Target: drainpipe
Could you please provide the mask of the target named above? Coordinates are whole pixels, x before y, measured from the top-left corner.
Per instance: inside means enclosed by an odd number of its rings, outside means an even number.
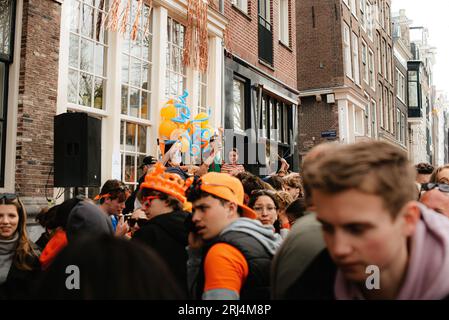
[[[224,15],[224,0],[219,0],[219,12]]]

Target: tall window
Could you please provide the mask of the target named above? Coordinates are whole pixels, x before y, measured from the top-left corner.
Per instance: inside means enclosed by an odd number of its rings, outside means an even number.
[[[383,90],[383,100],[384,118],[385,116],[384,121],[385,128],[388,132],[390,130],[389,125],[390,125],[389,112],[388,91],[387,93],[387,87],[384,87]]]
[[[389,44],[388,46],[387,57],[387,67],[388,79],[391,84],[392,82],[392,52],[393,54],[392,48]]]
[[[384,39],[382,39],[382,59],[383,75],[386,80],[387,78],[387,60],[386,56],[387,52],[386,53],[387,49],[386,40]]]
[[[369,78],[368,61],[367,46],[365,42],[363,40],[362,42],[362,69],[363,79],[368,85],[369,83]]]
[[[93,1],[85,0],[71,0],[71,7],[70,38],[69,51],[68,102],[72,104],[91,108],[104,109],[104,105],[103,101],[107,78],[106,77],[106,61],[108,45],[107,40],[106,33],[103,27],[103,22],[106,17],[106,11],[108,7],[108,1],[97,1],[93,5]]]
[[[373,39],[373,7],[370,3],[369,0],[365,0],[366,4],[366,8],[367,24],[367,31],[368,35],[371,40]]]
[[[391,29],[390,14],[391,16],[390,8],[388,4],[385,4],[385,17],[386,31],[388,35],[391,35]]]
[[[181,95],[186,88],[187,83],[186,68],[182,62],[182,58],[184,46],[184,39],[185,27],[170,17],[168,17],[167,26],[167,35],[168,39],[167,44],[167,57],[166,84],[165,93],[167,98],[175,98]]]
[[[258,0],[258,54],[260,59],[269,64],[273,66],[273,34],[271,18],[271,0]]]
[[[366,0],[359,0],[360,13],[361,21],[361,25],[364,30],[366,30],[367,26],[367,15],[366,4]]]
[[[289,20],[289,0],[280,0],[279,16],[280,20],[280,24],[279,30],[280,34],[279,37],[281,42],[288,46],[290,46],[289,39],[289,25],[290,21]]]
[[[354,33],[352,33],[352,48],[353,54],[354,74],[354,80],[356,84],[360,84],[360,78],[359,61],[358,42],[358,38],[356,34]]]
[[[245,107],[245,82],[241,79],[234,78],[233,81],[233,118],[234,130],[245,131],[245,119],[244,115]]]
[[[248,1],[246,0],[231,0],[231,3],[245,13],[248,13]]]
[[[379,97],[379,107],[380,115],[379,113],[380,121],[380,125],[383,129],[384,127],[384,111],[383,94],[383,88],[381,84],[379,83],[378,87]]]
[[[377,106],[376,101],[372,99],[371,102],[371,119],[372,131],[372,136],[373,138],[377,137]]]
[[[122,158],[121,161],[122,167],[121,174],[122,172],[121,180],[131,187],[133,189],[137,184],[138,178],[142,175],[142,171],[138,167],[142,162],[147,153],[147,127],[142,125],[137,124],[124,121],[121,121],[120,149]]]
[[[382,74],[382,60],[381,47],[382,49],[381,43],[380,36],[378,32],[376,36],[377,41],[377,45],[376,47],[377,51],[377,55],[378,73],[381,74]]]
[[[130,38],[131,31],[137,6],[137,2],[133,1],[131,9],[131,18],[128,27],[128,31],[125,36],[122,48],[121,97],[121,114],[129,116],[144,119],[150,119],[150,114],[149,109],[151,98],[151,81],[152,59],[152,21],[149,7],[145,5],[141,16],[140,26],[137,34],[137,38],[134,42]]]
[[[404,113],[401,113],[401,127],[402,137],[401,141],[404,145],[406,141],[406,134],[407,127],[406,122],[406,118]]]
[[[13,45],[14,35],[13,33],[15,1],[9,0],[0,1],[0,187],[4,186],[5,157],[6,141],[7,92],[8,88],[9,65],[12,63]]]
[[[388,94],[389,100],[388,98],[389,105],[389,109],[390,127],[390,132],[393,133],[394,133],[394,104],[393,93],[390,91]]]
[[[351,37],[348,25],[345,22],[344,25],[344,62],[346,75],[352,79],[352,63],[351,58],[350,39]]]
[[[372,87],[374,91],[375,89],[375,81],[374,62],[374,54],[370,49],[369,51],[368,63],[369,67],[369,82],[371,89]]]
[[[401,121],[401,113],[399,109],[396,109],[396,139],[401,142],[402,142],[402,138]]]
[[[356,0],[350,0],[351,11],[354,16],[357,16],[356,4]]]
[[[408,74],[408,87],[409,107],[412,108],[417,108],[419,107],[418,94],[418,76],[417,71],[409,71]]]
[[[396,71],[396,84],[397,96],[401,101],[405,103],[406,99],[405,100],[406,95],[405,86],[405,77],[397,68]]]

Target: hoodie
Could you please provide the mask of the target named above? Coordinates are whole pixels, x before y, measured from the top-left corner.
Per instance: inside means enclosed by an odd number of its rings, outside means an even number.
[[[233,231],[241,232],[250,235],[258,240],[271,255],[274,255],[282,243],[282,238],[280,234],[275,233],[272,226],[268,225],[264,225],[258,220],[246,218],[239,218],[227,226],[220,234],[220,237],[227,233]]]
[[[274,232],[273,226],[264,225],[258,220],[246,218],[239,218],[231,223],[225,228],[221,232],[218,237],[212,240],[208,243],[206,243],[206,247],[209,246],[218,239],[224,239],[229,234],[233,232],[243,233],[250,236],[260,243],[267,253],[273,257],[282,242],[282,239],[280,235]],[[202,262],[203,254],[202,250],[193,250],[188,247],[189,260],[188,261],[188,280],[190,291],[189,293],[198,292],[196,286],[203,283],[196,280],[200,272]],[[234,291],[223,288],[224,289],[219,289],[209,290],[203,293],[202,299],[239,299],[239,295]]]
[[[444,299],[449,296],[449,279],[446,274],[449,274],[449,219],[420,204],[421,218],[416,227],[415,233],[410,240],[410,248],[409,261],[404,281],[397,297],[398,300],[435,300]],[[341,272],[337,270],[337,275],[335,285],[335,295],[337,299],[364,299],[358,288],[354,285],[345,281]]]

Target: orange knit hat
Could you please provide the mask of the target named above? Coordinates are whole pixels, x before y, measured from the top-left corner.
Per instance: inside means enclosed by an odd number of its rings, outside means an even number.
[[[165,172],[166,168],[160,163],[158,163],[146,174],[144,182],[143,182],[140,187],[141,190],[146,188],[162,192],[177,199],[183,203],[186,202],[185,191],[187,187],[184,180],[177,174]]]

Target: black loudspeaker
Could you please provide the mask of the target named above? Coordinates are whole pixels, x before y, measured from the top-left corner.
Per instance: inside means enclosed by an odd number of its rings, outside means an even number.
[[[101,120],[96,118],[91,117],[86,113],[66,113],[55,116],[54,121],[54,187],[99,187],[101,184]]]

